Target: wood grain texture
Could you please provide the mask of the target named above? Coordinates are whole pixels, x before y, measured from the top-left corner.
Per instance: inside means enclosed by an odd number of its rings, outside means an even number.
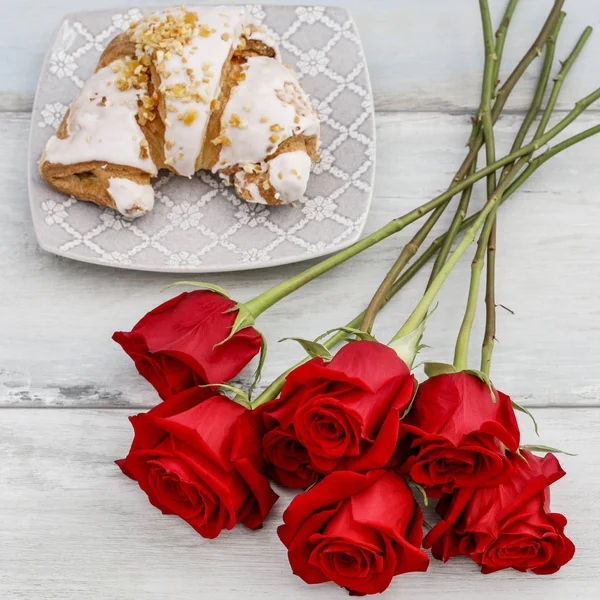
[[[4,114],[0,119],[0,179],[4,185],[0,200],[0,274],[0,406],[148,406],[156,403],[156,396],[110,337],[114,329],[129,329],[145,312],[176,292],[158,293],[176,275],[122,271],[74,262],[42,252],[37,246],[30,221],[25,174],[28,117],[20,114]],[[498,316],[498,339],[493,374],[498,386],[528,405],[597,405],[600,401],[600,337],[592,333],[600,329],[600,313],[597,308],[600,205],[597,194],[599,137],[568,151],[540,170],[500,212],[498,239],[498,301],[516,311],[514,316],[500,309]],[[376,196],[366,228],[368,233],[445,189],[462,159],[468,127],[468,118],[430,113],[379,114]],[[275,341],[290,335],[315,336],[333,326],[344,324],[362,309],[414,227],[358,257],[275,306],[261,317],[259,325],[271,343],[264,377],[266,384],[303,355],[293,342],[279,344]],[[439,297],[439,307],[427,326],[425,359],[451,361],[454,339],[462,317],[469,275],[469,256],[463,260]],[[215,275],[208,279],[228,289],[234,298],[244,301],[306,267],[306,263],[258,271]],[[418,300],[426,281],[425,272],[382,313],[375,331],[387,342]],[[497,136],[501,149],[506,148],[520,121],[514,114],[499,121]],[[473,365],[478,365],[483,314],[480,310],[473,339]],[[484,185],[476,189],[473,206],[483,203]],[[594,116],[584,117],[578,128],[588,127],[596,121]],[[437,230],[447,227],[449,219],[443,219]]]
[[[81,600],[118,599],[136,600],[161,598],[227,600],[243,597],[248,600],[282,597],[297,600],[344,598],[348,595],[332,585],[308,586],[293,576],[275,531],[292,494],[284,492],[262,530],[253,533],[240,526],[212,541],[204,540],[177,517],[165,517],[152,507],[134,482],[123,476],[112,461],[127,451],[132,436],[125,410],[47,410],[3,409],[0,420],[0,548],[0,597],[9,600]],[[559,458],[568,475],[552,487],[552,509],[565,514],[569,521],[566,531],[578,547],[576,557],[555,576],[540,577],[509,571],[483,577],[469,560],[453,560],[445,565],[433,560],[428,574],[412,574],[398,578],[383,598],[408,598],[466,600],[521,598],[532,600],[575,598],[594,599],[597,583],[597,540],[599,536],[600,454],[589,450],[600,442],[600,409],[543,409],[536,412],[545,442],[580,454],[576,457]],[[535,441],[528,420],[520,420],[527,442]]]
[[[373,83],[376,108],[380,110],[427,110],[451,112],[474,111],[478,105],[483,53],[478,10],[475,2],[439,0],[416,1],[412,0],[347,0],[335,3],[350,8],[361,33]],[[3,62],[3,72],[0,82],[0,110],[30,110],[42,60],[54,30],[66,14],[76,10],[109,8],[111,3],[100,0],[55,0],[43,4],[43,10],[38,0],[22,0],[0,14],[0,54],[11,58]],[[526,50],[541,26],[552,4],[552,0],[525,0],[519,3],[509,34],[501,77],[505,77]],[[565,57],[586,25],[598,26],[600,22],[600,5],[594,0],[571,0],[566,2],[567,18],[557,46],[557,58]],[[600,52],[600,35],[592,38],[581,59],[575,66],[570,78],[574,83],[560,99],[559,106],[565,108],[598,85],[587,75],[594,72],[595,58]],[[540,64],[531,67],[507,108],[521,111],[528,107]],[[113,0],[117,12],[127,6],[145,6],[159,4],[156,0],[121,1]],[[507,0],[490,0],[495,25],[501,17]],[[323,4],[322,0],[317,1],[279,0],[277,4]]]

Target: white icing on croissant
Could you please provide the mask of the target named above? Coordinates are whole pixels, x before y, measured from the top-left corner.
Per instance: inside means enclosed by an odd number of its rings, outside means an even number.
[[[308,136],[319,135],[319,118],[308,97],[299,85],[293,72],[277,60],[269,57],[259,56],[248,57],[246,64],[242,67],[245,78],[237,84],[235,93],[231,95],[223,113],[221,127],[221,141],[225,142],[222,146],[218,162],[214,167],[213,172],[230,166],[261,162],[274,153],[283,141],[297,134],[304,134]]]
[[[109,178],[108,193],[114,201],[117,209],[120,213],[131,218],[135,218],[144,215],[151,211],[154,205],[154,191],[151,185],[143,185],[126,178]]]
[[[148,153],[146,140],[136,119],[138,111],[138,99],[141,92],[132,88],[124,91],[117,89],[115,83],[119,76],[118,72],[124,66],[124,61],[119,59],[110,65],[99,70],[86,82],[77,99],[72,103],[67,120],[67,138],[63,139],[53,136],[47,143],[44,159],[52,163],[67,165],[91,161],[103,161],[136,168],[155,176],[157,170]]]
[[[275,190],[275,198],[283,203],[291,203],[300,199],[304,194],[306,190],[311,167],[311,160],[306,152],[298,150],[299,151],[286,152],[282,153],[271,159],[268,163],[270,183]]]
[[[160,91],[164,94],[167,113],[165,132],[165,162],[179,174],[191,177],[196,170],[195,165],[204,143],[206,129],[214,104],[220,93],[223,67],[239,43],[243,31],[252,21],[244,8],[219,6],[215,7],[193,7],[163,10],[147,16],[132,30],[131,37],[137,43],[136,52],[139,59],[144,53],[154,54],[154,61],[160,77]],[[170,32],[180,32],[182,27],[189,34],[184,44],[169,37]]]

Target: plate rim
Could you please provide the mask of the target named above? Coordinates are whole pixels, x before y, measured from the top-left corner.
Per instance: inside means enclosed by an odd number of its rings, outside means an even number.
[[[353,235],[333,248],[315,252],[247,263],[206,266],[188,267],[139,265],[107,262],[95,257],[78,256],[68,251],[61,251],[59,247],[47,245],[40,232],[38,220],[34,216],[33,165],[38,165],[39,159],[34,161],[32,145],[35,129],[34,113],[39,112],[40,92],[49,61],[58,36],[66,22],[80,15],[105,14],[119,11],[124,12],[140,8],[134,5],[92,10],[72,11],[65,14],[55,28],[42,62],[35,92],[31,113],[31,120],[28,139],[27,186],[29,201],[30,215],[37,243],[42,250],[51,254],[74,261],[127,271],[183,274],[228,273],[263,269],[305,262],[335,254],[359,241],[364,230],[370,212],[374,194],[376,163],[376,126],[374,104],[370,116],[373,126],[373,146],[372,167],[370,179],[370,187],[366,200],[364,218]],[[313,8],[334,9],[345,13],[357,36],[359,53],[364,61],[365,85],[370,98],[374,99],[370,73],[361,36],[355,20],[349,9],[341,6],[320,4],[316,5],[299,4],[282,5],[271,2],[261,3],[260,6],[276,7],[294,11],[298,8]],[[217,3],[198,5],[206,7],[222,6]],[[229,6],[245,6],[249,3],[243,2]],[[151,6],[144,9],[160,9],[162,6]]]

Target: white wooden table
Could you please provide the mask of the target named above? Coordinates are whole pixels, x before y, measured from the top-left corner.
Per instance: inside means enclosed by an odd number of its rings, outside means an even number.
[[[179,519],[160,516],[133,482],[123,477],[111,461],[125,453],[132,437],[126,416],[156,402],[155,394],[109,337],[115,329],[129,329],[141,315],[164,299],[158,292],[173,276],[121,271],[78,263],[47,254],[37,247],[29,215],[25,173],[30,111],[41,61],[54,28],[67,11],[106,7],[102,0],[18,0],[0,10],[0,186],[0,545],[0,598],[7,600],[197,599],[342,598],[345,593],[331,585],[307,586],[292,575],[275,531],[290,495],[283,494],[262,532],[252,534],[240,527],[214,541],[203,540]],[[513,598],[552,599],[597,597],[600,526],[600,311],[599,307],[600,139],[596,138],[557,157],[551,167],[539,171],[501,211],[498,232],[498,300],[516,313],[499,311],[493,377],[498,386],[536,412],[544,442],[579,454],[560,458],[569,475],[553,487],[553,507],[569,517],[568,532],[578,547],[574,560],[554,577],[538,577],[510,571],[483,577],[469,561],[433,562],[429,572],[398,578],[384,597],[480,600]],[[478,103],[482,50],[478,8],[475,0],[337,0],[352,9],[364,41],[375,94],[378,131],[376,193],[366,233],[445,189],[463,156],[469,120]],[[409,229],[284,301],[262,317],[259,325],[271,341],[289,335],[311,336],[344,322],[361,309],[410,233]],[[466,294],[469,261],[465,259],[440,296],[440,306],[428,326],[426,357],[449,361]],[[550,0],[521,0],[509,36],[504,64],[511,68],[533,38],[551,5]],[[589,43],[566,84],[558,106],[563,111],[600,84],[598,33]],[[242,301],[300,270],[301,264],[266,270],[209,277]],[[570,0],[556,56],[565,57],[585,24],[600,26],[600,6],[596,0]],[[518,88],[497,128],[500,143],[508,144],[529,101],[540,65],[538,60]],[[380,317],[377,330],[386,340],[416,303],[426,279],[423,273]],[[264,380],[268,381],[301,355],[293,345],[272,343]],[[581,119],[580,129],[600,120],[600,106]],[[522,420],[525,441],[535,441],[529,422]],[[506,0],[490,0],[496,20]],[[482,330],[480,318],[474,336],[474,358]]]

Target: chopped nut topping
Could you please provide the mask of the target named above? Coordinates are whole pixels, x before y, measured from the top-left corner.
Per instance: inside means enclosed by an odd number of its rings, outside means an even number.
[[[278,142],[279,140],[279,136],[275,135],[271,135],[268,140],[274,144]]]
[[[270,126],[270,131],[277,132],[281,131],[284,129],[278,124],[274,124]]]
[[[140,144],[139,158],[143,160],[148,159],[149,157],[148,147],[146,145]]]
[[[174,164],[175,160],[173,157],[169,157],[165,159],[164,163],[167,165],[171,166]]]
[[[187,12],[184,18],[184,22],[188,24],[193,24],[197,22],[198,18],[197,14],[192,12]]]
[[[294,118],[294,123],[297,124],[301,121],[300,120],[299,116],[296,115]]]
[[[269,121],[269,118],[267,116],[263,116],[260,118],[260,122],[263,123],[265,123]]]
[[[252,108],[253,107],[249,104],[245,104],[244,106],[244,110],[247,112],[250,112]]]
[[[91,143],[92,141],[92,139],[89,135],[87,138],[86,136],[86,141],[87,143]]]
[[[218,110],[220,107],[220,101],[217,99],[213,99],[212,101],[211,99],[210,106],[211,110]]]
[[[227,41],[231,38],[230,37],[229,33],[226,32],[221,35],[221,39],[224,41]]]
[[[198,32],[201,37],[208,37],[211,35],[211,31],[206,25],[202,25],[200,28],[199,32]]]
[[[186,92],[186,87],[182,84],[176,84],[169,90],[171,94],[171,95],[175,97],[176,98],[180,98],[184,96]]]
[[[281,172],[278,173],[278,177],[281,181],[283,178],[283,173]]]
[[[174,105],[170,104],[168,105],[167,106],[167,111],[170,112],[177,112],[177,109]]]
[[[239,126],[241,122],[240,117],[236,113],[232,113],[231,118],[230,116],[229,124],[234,127],[239,127]]]
[[[264,190],[268,190],[271,186],[270,187],[270,182],[267,180],[265,180],[262,185],[262,187]]]
[[[228,137],[224,136],[220,136],[212,140],[212,143],[216,145],[220,145],[225,146],[231,145],[231,141]]]
[[[120,78],[115,83],[116,87],[121,91],[125,91],[131,88],[131,83],[127,80]]]
[[[191,127],[192,123],[196,120],[198,114],[196,110],[191,110],[186,113],[183,119],[184,124]]]

